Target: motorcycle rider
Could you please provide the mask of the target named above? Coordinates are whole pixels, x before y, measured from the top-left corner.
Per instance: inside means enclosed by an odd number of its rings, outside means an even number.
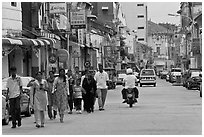
[[[126,71],[127,75],[124,79],[123,81],[123,85],[124,87],[122,91],[120,92],[122,92],[122,96],[124,100],[122,103],[126,103],[127,101],[127,99],[126,92],[128,88],[132,88],[134,93],[135,93],[135,101],[136,103],[137,101],[136,97],[137,99],[138,97],[139,92],[135,85],[136,81],[137,83],[137,79],[136,77],[133,73],[133,70],[130,68],[129,67]]]

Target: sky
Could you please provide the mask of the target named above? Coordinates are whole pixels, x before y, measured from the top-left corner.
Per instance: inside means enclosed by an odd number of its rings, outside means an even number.
[[[180,18],[179,16],[177,17],[168,16],[169,13],[173,14],[177,14],[177,12],[180,8],[180,2],[146,2],[147,4],[148,16],[148,20],[150,20],[156,23],[170,23],[178,25],[180,24]],[[135,14],[137,14],[134,10],[134,9],[136,6],[137,5],[133,3],[135,2],[122,2],[122,8],[124,13],[125,13],[127,25],[127,27],[129,23],[130,26],[134,26],[135,21],[134,20]]]
[[[179,16],[177,17],[168,16],[169,13],[176,14],[177,14],[177,12],[180,8],[180,2],[147,2],[148,10],[148,19],[151,19],[153,22],[158,23],[167,23],[165,22],[176,24],[178,24],[176,25],[180,24],[180,18]]]

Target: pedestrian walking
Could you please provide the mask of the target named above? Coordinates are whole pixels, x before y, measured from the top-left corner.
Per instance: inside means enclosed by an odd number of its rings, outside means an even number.
[[[94,77],[94,78],[96,81],[97,87],[97,91],[98,103],[99,109],[100,111],[104,110],[104,107],[107,94],[107,82],[109,79],[108,75],[103,69],[103,68],[102,64],[99,64],[99,71],[97,72],[96,73]]]
[[[81,103],[82,105],[82,93],[86,94],[85,93],[85,90],[80,86],[81,80],[79,79],[76,80],[76,85],[74,85],[73,92],[74,99],[74,103],[76,108],[76,111],[78,114],[82,114],[81,107],[82,109]]]
[[[60,69],[59,72],[59,76],[55,78],[53,85],[53,91],[52,91],[55,95],[56,99],[56,103],[58,110],[60,118],[60,122],[63,123],[64,121],[63,122],[64,117],[64,113],[68,105],[67,101],[67,97],[69,94],[69,84],[67,76],[65,75],[65,71],[64,69]]]
[[[83,111],[86,111],[86,105],[87,103],[86,102],[85,95],[86,94],[82,93],[83,107]],[[86,72],[87,70],[83,71],[82,71],[81,75],[82,73],[80,85],[82,88],[82,84],[84,79],[86,75]]]
[[[46,126],[45,125],[45,116],[44,112],[46,111],[47,100],[46,99],[46,93],[48,90],[48,84],[46,80],[44,79],[42,79],[42,72],[37,72],[36,77],[36,79],[30,81],[27,86],[30,87],[32,87],[32,89],[30,93],[30,99],[31,105],[32,105],[34,109],[34,113],[36,125],[37,128]]]
[[[68,96],[68,103],[70,111],[69,110],[68,114],[72,114],[73,106],[74,101],[73,100],[73,91],[74,83],[74,79],[72,75],[72,71],[70,70],[68,70],[67,75],[69,83],[69,92],[70,94]]]
[[[47,105],[48,111],[47,109],[48,113],[48,116],[51,120],[56,117],[57,112],[55,111],[57,110],[53,110],[52,112],[53,106],[53,97],[54,95],[52,93],[53,85],[55,77],[54,78],[54,73],[51,69],[51,71],[49,71],[49,77],[47,78],[48,88],[47,97],[48,95],[48,107]]]
[[[7,101],[9,98],[10,110],[12,122],[12,127],[10,128],[16,128],[16,126],[17,124],[19,128],[21,125],[21,114],[20,103],[20,99],[22,92],[22,82],[21,77],[16,74],[17,69],[15,68],[17,67],[12,67],[10,68],[11,76],[8,78],[6,88],[7,86]],[[18,123],[15,122],[17,121]]]
[[[84,98],[84,102],[85,108],[88,113],[93,112],[94,112],[94,107],[96,92],[97,88],[96,86],[96,82],[93,77],[91,73],[90,74],[89,70],[87,70],[85,76],[85,77],[82,83],[82,86],[86,92],[85,91]]]
[[[79,67],[77,65],[75,68],[75,74],[74,72],[73,77],[75,81],[75,84],[76,86],[76,82],[79,78],[81,80],[82,75],[80,74]]]

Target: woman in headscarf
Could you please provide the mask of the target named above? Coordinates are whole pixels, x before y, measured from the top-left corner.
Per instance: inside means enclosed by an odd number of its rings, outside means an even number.
[[[85,89],[86,93],[84,96],[84,103],[86,110],[88,113],[93,112],[94,112],[94,106],[96,94],[97,87],[96,86],[96,82],[93,77],[91,73],[90,74],[89,70],[86,70],[85,78],[84,78],[82,83],[82,87]]]
[[[60,69],[59,72],[59,76],[55,78],[53,85],[53,91],[51,92],[55,93],[56,100],[56,104],[58,109],[60,118],[60,122],[63,123],[64,116],[64,112],[67,107],[67,97],[69,94],[69,84],[68,79],[65,74],[65,70],[64,69]]]

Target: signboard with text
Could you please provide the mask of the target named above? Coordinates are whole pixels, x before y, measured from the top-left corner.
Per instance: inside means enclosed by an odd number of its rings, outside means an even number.
[[[86,24],[85,20],[86,22],[85,18],[86,20],[85,15],[85,10],[79,10],[77,11],[71,11],[70,15],[71,23],[71,28],[74,29],[79,29],[86,28]]]
[[[50,14],[62,13],[66,13],[67,9],[66,8],[66,3],[64,2],[58,2],[54,3],[50,3],[49,7],[50,5],[49,13],[50,11]]]
[[[84,30],[82,29],[78,29],[78,43],[82,44],[83,46],[84,42]]]
[[[74,45],[73,47],[72,45],[72,57],[75,58],[79,58],[81,56],[80,51],[80,46],[78,46]]]
[[[104,57],[111,57],[112,53],[112,49],[111,46],[104,46]]]

